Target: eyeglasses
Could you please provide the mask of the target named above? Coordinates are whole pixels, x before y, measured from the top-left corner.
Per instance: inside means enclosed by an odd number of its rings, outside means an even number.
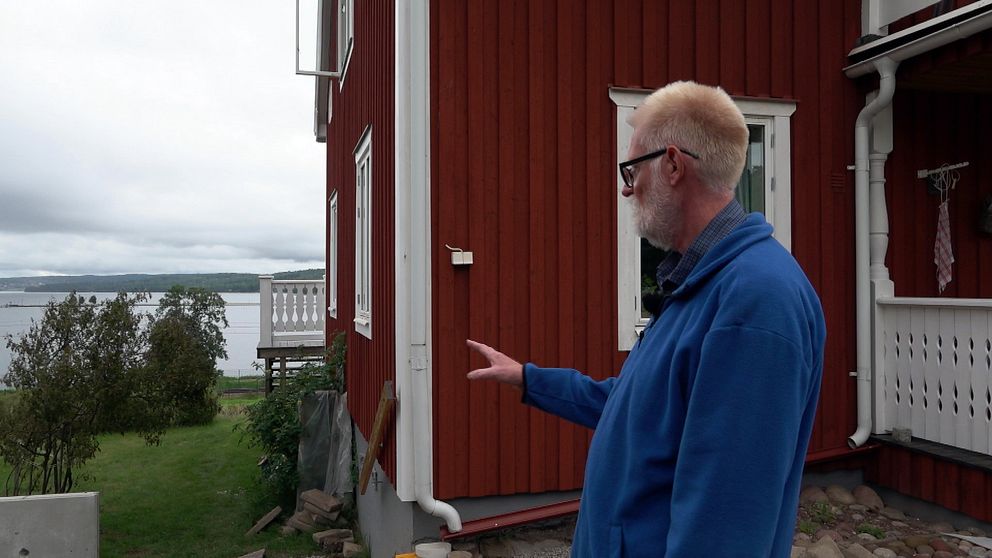
[[[619,163],[619,171],[626,187],[633,189],[633,185],[636,177],[636,165],[649,160],[663,155],[667,153],[668,147],[645,154],[629,161]],[[673,146],[684,154],[697,160],[701,157],[693,153],[677,146]]]

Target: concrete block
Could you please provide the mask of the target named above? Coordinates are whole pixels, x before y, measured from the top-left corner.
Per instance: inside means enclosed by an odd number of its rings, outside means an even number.
[[[348,529],[330,529],[318,532],[315,532],[312,536],[315,543],[322,544],[326,541],[354,541],[353,532]]]
[[[304,492],[300,496],[303,501],[310,504],[323,511],[328,513],[337,511],[341,509],[342,504],[338,499],[331,495],[326,494],[318,489],[312,489]]]
[[[68,556],[90,558],[99,558],[99,495],[95,492],[82,493],[10,497],[0,497],[0,556]]]
[[[312,518],[308,512],[302,511],[296,513],[287,520],[286,524],[295,528],[300,531],[310,533],[314,532],[316,528],[313,522]]]
[[[244,555],[238,558],[265,558],[266,551],[264,548]]]
[[[304,510],[309,512],[314,515],[322,518],[329,522],[333,522],[337,520],[341,512],[339,511],[328,512],[310,503],[305,501],[303,506]]]
[[[342,553],[345,558],[351,558],[360,555],[363,551],[362,546],[358,544],[350,542],[343,542]]]

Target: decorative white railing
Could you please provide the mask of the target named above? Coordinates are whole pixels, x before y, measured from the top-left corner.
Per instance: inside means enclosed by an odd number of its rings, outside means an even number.
[[[914,437],[985,454],[992,454],[992,322],[992,299],[879,298],[877,304],[875,317],[876,413],[876,432],[902,428],[910,428]]]
[[[311,346],[318,346],[324,343],[325,285],[324,280],[275,280],[270,276],[259,276],[260,307],[260,348]]]

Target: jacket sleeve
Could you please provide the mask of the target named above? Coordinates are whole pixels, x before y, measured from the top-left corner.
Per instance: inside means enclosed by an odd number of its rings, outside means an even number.
[[[796,500],[790,494],[798,491],[796,459],[804,459],[807,440],[799,440],[804,421],[810,421],[812,413],[805,412],[810,400],[814,373],[796,344],[777,333],[743,326],[733,326],[711,330],[704,339],[698,367],[689,377],[687,409],[682,438],[674,476],[668,551],[671,556],[715,556],[725,552],[726,540],[754,552],[748,556],[770,556],[781,526],[794,520]]]
[[[597,381],[573,369],[551,368],[541,368],[527,362],[524,366],[524,402],[537,408],[578,424],[595,429],[603,410],[604,406],[616,379],[612,377],[602,381]]]

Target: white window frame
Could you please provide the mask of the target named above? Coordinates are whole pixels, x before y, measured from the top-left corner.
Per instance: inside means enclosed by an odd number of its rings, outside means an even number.
[[[748,124],[762,124],[765,130],[765,163],[767,171],[765,178],[765,196],[766,218],[775,228],[774,237],[787,249],[791,251],[791,132],[790,119],[796,108],[795,102],[790,101],[747,98],[733,98]],[[621,193],[622,178],[616,174],[617,217],[617,264],[618,351],[630,351],[648,320],[642,317],[640,283],[640,240],[636,232],[631,204]],[[617,161],[624,160],[627,154],[633,130],[627,122],[630,115],[652,91],[610,87],[609,94],[616,107]]]
[[[363,133],[354,151],[356,176],[355,203],[356,210],[355,233],[355,311],[354,323],[356,331],[369,339],[372,339],[372,315],[373,283],[372,279],[373,267],[372,263],[373,257],[372,221],[373,217],[372,198],[373,175],[372,170],[372,130],[370,124]]]
[[[351,57],[354,44],[354,18],[355,0],[338,0],[337,5],[337,19],[338,23],[337,36],[337,51],[338,67],[340,70],[340,77],[338,80],[339,90],[343,89],[345,78]]]
[[[337,319],[338,315],[338,302],[337,298],[338,288],[338,258],[339,254],[338,245],[338,194],[336,190],[330,198],[328,204],[328,272],[329,292],[327,293],[328,301],[328,305],[327,309],[329,317]]]

